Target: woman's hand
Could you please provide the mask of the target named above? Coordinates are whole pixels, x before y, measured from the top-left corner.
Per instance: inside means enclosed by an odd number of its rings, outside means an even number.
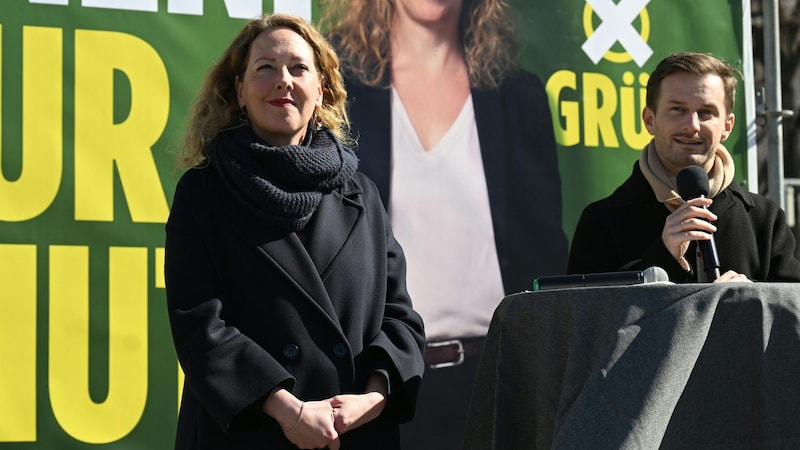
[[[334,421],[334,410],[330,403],[326,401],[313,401],[311,402],[304,402],[302,413],[297,419],[296,426],[293,425],[291,429],[283,428],[286,436],[296,447],[303,449],[327,448],[331,450],[339,450],[339,434],[335,428]]]
[[[339,434],[343,434],[364,424],[378,417],[382,411],[385,404],[385,397],[378,393],[373,392],[362,394],[349,394],[337,395],[329,400],[330,404],[334,409],[334,427]]]
[[[334,426],[334,409],[329,401],[316,401],[302,402],[285,389],[279,388],[271,393],[267,398],[262,408],[265,413],[275,419],[279,424],[288,440],[301,449],[308,449],[327,448],[333,450],[339,450],[339,434]]]
[[[328,400],[330,405],[334,408],[334,425],[336,430],[340,435],[371,421],[378,417],[384,409],[388,392],[388,384],[386,379],[382,374],[376,373],[370,376],[367,385],[367,392],[363,394],[346,394],[338,395]]]

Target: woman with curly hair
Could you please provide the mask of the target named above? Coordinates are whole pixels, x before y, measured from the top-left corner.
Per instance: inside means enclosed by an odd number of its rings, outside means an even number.
[[[347,143],[346,95],[336,54],[320,33],[302,19],[285,15],[268,15],[248,23],[211,69],[193,106],[180,163],[191,166],[179,180],[166,229],[165,271],[168,312],[177,356],[186,375],[177,430],[175,449],[399,449],[399,423],[412,417],[422,371],[423,323],[411,304],[405,285],[404,253],[394,237],[375,185],[357,170],[358,160]]]
[[[537,76],[517,67],[517,44],[508,4],[503,0],[325,0],[323,23],[339,53],[347,87],[352,136],[357,139],[360,169],[376,182],[396,234],[408,257],[408,289],[427,327],[426,372],[421,389],[418,412],[411,424],[400,428],[404,446],[416,449],[461,449],[468,404],[480,351],[494,310],[503,296],[530,288],[534,277],[564,273],[567,253],[566,238],[562,230],[561,191],[552,120],[543,84]]]

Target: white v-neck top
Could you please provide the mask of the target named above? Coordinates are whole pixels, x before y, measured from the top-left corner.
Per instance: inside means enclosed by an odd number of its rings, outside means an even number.
[[[392,178],[389,211],[394,234],[405,252],[408,267],[407,284],[413,304],[424,320],[428,340],[486,335],[493,312],[504,294],[495,242],[488,195],[471,95],[466,101],[458,117],[438,143],[428,151],[423,148],[397,92],[392,87]]]

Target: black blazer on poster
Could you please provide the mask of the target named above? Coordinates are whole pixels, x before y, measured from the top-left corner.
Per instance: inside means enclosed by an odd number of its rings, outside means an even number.
[[[284,386],[302,400],[320,400],[342,393],[363,393],[367,376],[377,370],[389,375],[391,393],[380,418],[342,436],[342,449],[389,449],[398,447],[398,423],[413,416],[417,388],[423,371],[421,351],[424,340],[422,321],[413,309],[405,287],[405,262],[401,248],[394,239],[375,186],[360,172],[340,190],[324,195],[312,221],[303,231],[304,244],[296,233],[276,230],[236,203],[213,167],[188,170],[179,182],[167,226],[166,255],[167,303],[177,354],[186,375],[177,433],[176,449],[293,449],[278,425],[259,409],[267,395],[275,386]]]
[[[551,116],[546,94],[540,78],[529,72],[522,71],[507,78],[498,89],[475,89],[471,91],[489,197],[495,240],[505,292],[509,294],[532,288],[533,279],[539,276],[565,273],[568,252],[567,241],[562,226],[562,206],[561,185]],[[352,134],[358,141],[359,169],[375,181],[384,203],[388,208],[391,178],[391,90],[371,87],[346,78]],[[431,91],[431,95],[437,95],[435,86],[419,86]]]

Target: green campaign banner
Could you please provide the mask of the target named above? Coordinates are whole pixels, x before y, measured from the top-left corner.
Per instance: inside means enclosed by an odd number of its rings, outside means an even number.
[[[742,72],[746,79],[737,88],[734,130],[725,144],[734,158],[737,179],[745,186],[757,186],[755,163],[755,127],[752,80],[752,53],[749,0],[561,0],[557,2],[514,0],[512,4],[519,24],[518,30],[525,46],[522,57],[522,65],[542,78],[548,93],[558,147],[564,206],[564,229],[570,239],[584,205],[607,196],[630,175],[633,163],[650,140],[641,118],[649,75],[659,61],[673,52],[684,51],[708,52],[724,59]]]
[[[163,271],[164,227],[179,174],[174,164],[189,106],[206,71],[248,19],[266,12],[290,12],[317,20],[321,13],[313,0],[11,0],[0,3],[0,314],[0,448],[41,449],[166,449],[172,447],[182,378],[172,345],[166,312]],[[661,57],[678,50],[710,51],[746,70],[750,50],[747,2],[715,0],[561,0],[557,2],[511,0],[524,48],[521,65],[542,77],[549,94],[558,145],[564,197],[564,229],[569,237],[584,204],[608,194],[627,177],[640,149],[650,140],[640,118],[647,75]],[[737,94],[737,124],[728,144],[737,164],[737,178],[747,183],[750,121],[746,116],[744,84]]]
[[[311,1],[266,2],[247,0],[12,0],[0,4],[0,33],[2,145],[0,152],[0,308],[0,448],[87,449],[100,445],[111,448],[163,449],[172,447],[182,379],[172,344],[166,313],[163,272],[164,227],[176,182],[175,155],[179,147],[188,108],[206,71],[248,19],[282,6],[284,11],[311,15]]]

